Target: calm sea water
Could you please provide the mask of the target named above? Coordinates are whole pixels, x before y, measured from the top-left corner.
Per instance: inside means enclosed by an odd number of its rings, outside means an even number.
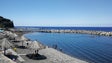
[[[62,52],[74,57],[87,61],[91,63],[112,63],[112,37],[101,36],[91,35],[85,34],[81,34],[65,33],[32,33],[28,34],[25,34],[26,37],[33,40],[37,40],[42,43],[51,47],[55,44],[57,44],[59,50],[61,47],[62,51]]]
[[[112,31],[112,27],[44,27],[32,26],[16,26],[16,28],[29,28],[34,30],[35,29],[59,29],[57,30],[61,29],[66,30],[66,29],[75,30],[89,30],[102,31]]]

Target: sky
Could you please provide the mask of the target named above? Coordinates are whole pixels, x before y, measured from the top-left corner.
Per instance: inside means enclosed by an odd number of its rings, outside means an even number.
[[[0,0],[0,16],[2,16],[6,18],[11,19],[13,21],[15,26],[92,26],[103,26],[112,27],[112,0]]]

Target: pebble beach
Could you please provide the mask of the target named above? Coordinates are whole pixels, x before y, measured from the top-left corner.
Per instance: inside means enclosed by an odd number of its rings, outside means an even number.
[[[4,36],[1,37],[0,36],[1,40],[0,38],[1,41],[4,37],[5,39],[5,35],[7,35],[7,38],[11,44],[12,43],[15,47],[15,45],[18,46],[16,45],[20,46],[21,44],[27,47],[28,48],[23,49],[21,48],[17,48],[17,51],[13,53],[19,56],[19,57],[20,58],[15,61],[11,60],[13,61],[9,63],[88,63],[88,62],[75,58],[65,54],[55,49],[51,48],[48,47],[44,45],[45,48],[44,48],[38,51],[40,52],[37,52],[41,55],[43,55],[47,58],[46,59],[38,60],[29,59],[26,55],[30,53],[34,53],[34,50],[30,49],[29,47],[25,45],[27,41],[29,43],[34,42],[30,40],[30,41],[25,40],[26,39],[28,38],[24,37],[24,40],[22,40],[21,40],[20,36],[17,36],[19,35],[15,33],[10,31],[5,31],[1,33],[0,34]],[[11,41],[16,41],[17,40],[21,42],[15,43],[17,42],[13,42]],[[2,62],[0,62],[0,63],[4,63]],[[10,39],[13,38],[15,39]],[[8,61],[7,58],[6,60]],[[3,62],[6,63],[8,62]],[[0,58],[2,58],[1,56]]]

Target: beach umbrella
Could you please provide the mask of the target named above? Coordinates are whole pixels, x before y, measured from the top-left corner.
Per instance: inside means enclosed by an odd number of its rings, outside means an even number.
[[[22,42],[29,40],[23,36],[18,36],[16,37],[15,38],[16,41],[20,41],[22,43],[22,47],[24,43]]]
[[[29,40],[23,36],[22,35],[20,40],[24,41]]]
[[[5,48],[10,48],[14,45],[12,44],[5,38],[3,39],[2,40],[1,45],[3,51],[4,49]]]
[[[5,36],[5,34],[1,33],[0,34],[0,39],[3,39]]]
[[[8,35],[10,36],[8,37],[12,38],[16,38],[18,35],[14,33]]]
[[[15,37],[19,36],[15,33],[13,33],[13,36]]]
[[[15,33],[13,33],[9,31],[5,31],[6,35],[11,39],[13,39],[17,37],[18,35]]]
[[[29,41],[23,41],[23,45],[27,47],[30,46],[28,45],[32,43]]]
[[[15,40],[20,41],[24,41],[29,40],[23,36],[17,36],[15,39]]]
[[[24,43],[24,41],[25,41],[29,40],[23,36],[22,35],[20,40],[22,41],[22,47]]]
[[[33,42],[29,44],[29,48],[35,50],[39,50],[44,49],[44,46],[39,43],[40,42],[34,41]]]
[[[18,36],[14,38],[16,39],[14,40],[19,41],[23,41],[20,36]]]

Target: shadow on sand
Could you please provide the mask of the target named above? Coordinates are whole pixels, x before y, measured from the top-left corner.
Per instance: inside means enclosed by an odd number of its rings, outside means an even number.
[[[43,55],[41,55],[37,53],[38,54],[29,54],[25,55],[30,59],[37,60],[42,60],[47,59],[47,57]]]
[[[23,49],[27,49],[27,47],[23,46],[15,46],[18,48]]]

